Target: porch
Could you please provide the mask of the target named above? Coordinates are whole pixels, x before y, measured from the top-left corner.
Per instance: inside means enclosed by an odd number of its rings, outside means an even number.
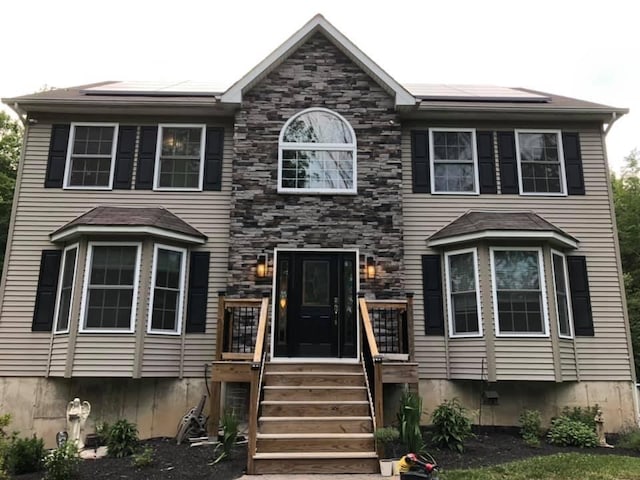
[[[330,358],[278,358],[274,353],[270,323],[271,302],[269,296],[258,299],[230,299],[221,294],[219,298],[216,355],[211,371],[212,392],[210,405],[209,432],[217,431],[221,413],[220,405],[222,385],[225,381],[249,384],[248,443],[247,471],[251,474],[268,473],[370,473],[378,471],[377,454],[373,435],[377,426],[383,426],[384,384],[406,384],[417,390],[418,366],[414,360],[412,294],[401,300],[368,300],[361,294],[357,297],[358,339],[357,355],[350,359]]]

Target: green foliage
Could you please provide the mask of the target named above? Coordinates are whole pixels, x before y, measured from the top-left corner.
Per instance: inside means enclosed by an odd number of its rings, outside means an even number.
[[[68,480],[75,477],[78,472],[78,468],[80,461],[77,448],[74,442],[65,442],[63,445],[51,451],[44,459],[44,464],[46,472],[46,480]]]
[[[126,419],[121,419],[116,422],[110,427],[107,442],[108,452],[110,456],[118,458],[128,456],[134,453],[138,442],[138,432],[135,424],[127,421]]]
[[[456,398],[444,402],[435,409],[432,415],[433,427],[432,440],[437,446],[460,452],[464,452],[464,441],[473,435],[471,429],[471,422],[467,415],[466,409],[465,409]]]
[[[222,417],[221,421],[223,429],[223,437],[221,442],[215,447],[214,454],[220,449],[222,449],[221,453],[218,456],[212,463],[215,464],[229,457],[233,448],[235,445],[238,433],[239,421],[233,410],[230,412],[225,412]]]
[[[552,420],[551,427],[548,433],[548,439],[550,443],[561,446],[594,447],[598,446],[598,438],[594,430],[588,425],[578,420],[576,420],[568,416],[563,415]]]
[[[106,421],[101,421],[96,423],[95,428],[95,432],[98,437],[98,442],[102,445],[106,445],[109,436],[110,426]]]
[[[376,440],[384,449],[386,458],[394,458],[398,457],[395,446],[401,436],[397,428],[393,427],[382,427],[375,430],[374,436]]]
[[[19,161],[22,144],[23,130],[20,123],[11,119],[11,117],[4,112],[0,111],[0,269],[1,269],[4,258],[8,227],[10,219],[18,163]]]
[[[631,449],[640,452],[640,428],[636,427],[632,427],[624,430],[620,434],[617,445],[617,447]]]
[[[524,410],[519,417],[519,422],[521,427],[520,434],[527,445],[535,447],[540,447],[540,440],[544,434],[541,425],[541,416],[539,411],[535,410]]]
[[[6,465],[6,456],[8,448],[11,444],[11,440],[15,439],[15,434],[10,436],[5,430],[11,422],[11,414],[5,414],[0,417],[0,480],[4,480],[9,478]]]
[[[133,465],[137,468],[144,468],[148,467],[153,464],[154,459],[153,454],[154,456],[154,450],[151,446],[147,446],[139,453],[132,455],[132,461]]]
[[[420,428],[420,421],[422,413],[422,399],[418,394],[405,390],[402,395],[399,408],[397,414],[398,428],[400,441],[407,450],[407,452],[419,453],[424,450],[424,442]]]
[[[7,471],[16,475],[40,471],[42,468],[42,464],[45,451],[43,439],[34,436],[30,438],[16,438],[10,443],[5,453],[5,463]]]
[[[600,405],[597,404],[592,407],[571,407],[566,406],[563,408],[562,415],[576,421],[580,422],[590,427],[595,433],[596,429],[596,425],[595,418]]]

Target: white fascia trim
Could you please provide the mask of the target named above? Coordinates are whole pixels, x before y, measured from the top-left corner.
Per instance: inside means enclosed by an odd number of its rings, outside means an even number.
[[[558,338],[567,339],[573,340],[574,336],[573,327],[573,319],[571,297],[568,272],[568,267],[565,254],[555,249],[551,249],[551,266],[553,275],[554,301],[556,312],[556,316],[558,331]],[[556,255],[562,258],[562,264],[565,286],[565,297],[567,301],[568,319],[569,335],[562,334],[560,330],[559,307],[557,300],[557,287],[555,273],[555,265],[553,261],[554,255]]]
[[[205,239],[185,234],[175,232],[157,227],[147,226],[112,226],[90,225],[78,225],[55,234],[50,235],[51,242],[55,242],[66,241],[77,236],[93,234],[101,235],[116,234],[139,235],[146,235],[173,240],[184,243],[201,244],[205,244]]]
[[[357,47],[322,16],[318,14],[245,75],[220,96],[221,103],[228,103],[241,104],[243,96],[243,91],[268,72],[270,68],[274,67],[287,57],[290,52],[295,49],[314,33],[319,30],[323,31],[332,40],[334,44],[346,53],[368,73],[395,93],[395,106],[414,106],[417,102],[415,97],[411,94]]]
[[[559,196],[561,197],[568,196],[568,191],[567,187],[563,145],[561,131],[556,129],[515,129],[515,142],[519,189],[519,194],[525,196]],[[523,192],[520,149],[519,134],[522,133],[554,133],[557,135],[558,155],[560,166],[560,177],[562,192]]]
[[[206,133],[206,124],[171,124],[165,123],[158,125],[156,152],[154,163],[154,168],[153,191],[202,191],[203,189],[205,155]],[[160,159],[162,150],[163,132],[164,128],[176,128],[201,129],[200,150],[199,178],[198,183],[198,187],[187,187],[183,188],[173,187],[163,187],[159,186],[160,176]]]
[[[447,308],[449,328],[449,338],[479,338],[483,336],[483,326],[481,310],[481,301],[479,289],[479,279],[478,264],[477,247],[447,252],[445,254],[445,271],[447,302]],[[476,310],[478,321],[478,332],[454,333],[453,309],[452,292],[450,286],[450,269],[449,258],[450,256],[472,253],[473,258],[476,301]]]
[[[438,128],[429,128],[429,157],[430,169],[432,173],[430,176],[431,187],[431,191],[433,194],[444,195],[479,195],[479,166],[477,150],[476,129],[474,128]],[[436,191],[435,184],[435,162],[434,155],[433,132],[466,132],[471,133],[473,172],[474,190],[469,192],[461,191]]]
[[[555,232],[549,231],[512,231],[487,230],[476,232],[433,240],[427,240],[428,247],[444,246],[474,241],[490,239],[527,240],[554,241],[559,243],[568,248],[578,249],[578,242],[572,239]]]
[[[147,334],[153,334],[172,335],[174,336],[181,335],[182,329],[182,323],[184,303],[186,263],[187,249],[160,244],[155,244],[154,248],[152,268],[151,283],[150,288],[151,292],[149,298],[148,311]],[[153,308],[156,286],[157,260],[159,249],[177,252],[181,253],[180,271],[179,290],[175,329],[170,330],[152,329]]]
[[[79,245],[77,242],[68,246],[63,250],[58,281],[58,286],[56,296],[56,300],[54,316],[54,334],[62,334],[69,333],[71,317],[71,307],[73,303],[77,270]],[[74,266],[71,287],[71,291],[70,302],[67,321],[67,328],[63,330],[58,330],[58,320],[60,305],[62,286],[66,264],[66,255],[68,251],[74,249],[76,249],[74,260]]]

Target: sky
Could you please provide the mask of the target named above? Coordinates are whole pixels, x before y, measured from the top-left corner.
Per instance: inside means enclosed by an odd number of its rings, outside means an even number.
[[[0,26],[4,44],[0,72],[0,99],[31,93],[45,88],[74,86],[107,80],[197,80],[230,86],[319,12],[399,83],[485,84],[528,88],[630,109],[630,113],[617,121],[606,138],[610,167],[617,172],[632,149],[640,147],[640,36],[637,31],[640,5],[632,0],[583,1],[419,0],[325,0],[321,2],[280,0],[136,0],[99,2],[68,0],[25,0],[0,3]]]

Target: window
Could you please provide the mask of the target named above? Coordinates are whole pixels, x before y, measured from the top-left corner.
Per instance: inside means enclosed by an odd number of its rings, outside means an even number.
[[[65,188],[108,189],[112,188],[118,124],[72,124],[69,139],[69,144],[65,169]]]
[[[357,149],[355,133],[349,123],[339,115],[327,109],[313,108],[302,112],[291,118],[285,125],[280,134],[279,155],[278,191],[286,193],[357,193],[356,166]]]
[[[160,245],[155,245],[154,254],[152,280],[152,288],[150,301],[149,324],[148,329],[149,333],[159,333],[180,334],[183,304],[186,250],[182,249]]]
[[[81,331],[126,332],[134,332],[133,322],[135,315],[139,269],[140,244],[119,244],[89,243],[83,300]]]
[[[431,192],[436,193],[451,193],[478,194],[478,175],[475,130],[471,129],[430,129],[430,146],[429,150],[432,174],[431,179]]]
[[[154,184],[154,189],[177,190],[202,190],[202,184],[204,165],[205,125],[159,125]]]
[[[552,260],[554,279],[554,287],[556,298],[556,311],[558,323],[558,328],[559,336],[569,338],[573,338],[570,298],[567,280],[568,276],[566,260],[564,255],[556,251],[552,251]]]
[[[566,191],[566,186],[561,136],[559,131],[522,131],[516,131],[516,143],[518,167],[520,178],[520,194],[553,194],[564,195]]]
[[[446,271],[450,336],[457,337],[482,336],[482,329],[479,320],[479,300],[477,264],[477,253],[475,249],[450,252],[446,254]]]
[[[544,274],[542,266],[542,249],[491,248],[491,260],[493,283],[494,309],[498,334],[517,335],[546,336],[548,331],[548,318],[546,310],[546,304]]]
[[[75,276],[78,246],[76,245],[66,247],[63,253],[61,269],[61,275],[59,280],[57,296],[56,311],[54,318],[56,319],[55,333],[67,333],[69,329],[70,310],[73,296],[73,288],[75,280]]]

